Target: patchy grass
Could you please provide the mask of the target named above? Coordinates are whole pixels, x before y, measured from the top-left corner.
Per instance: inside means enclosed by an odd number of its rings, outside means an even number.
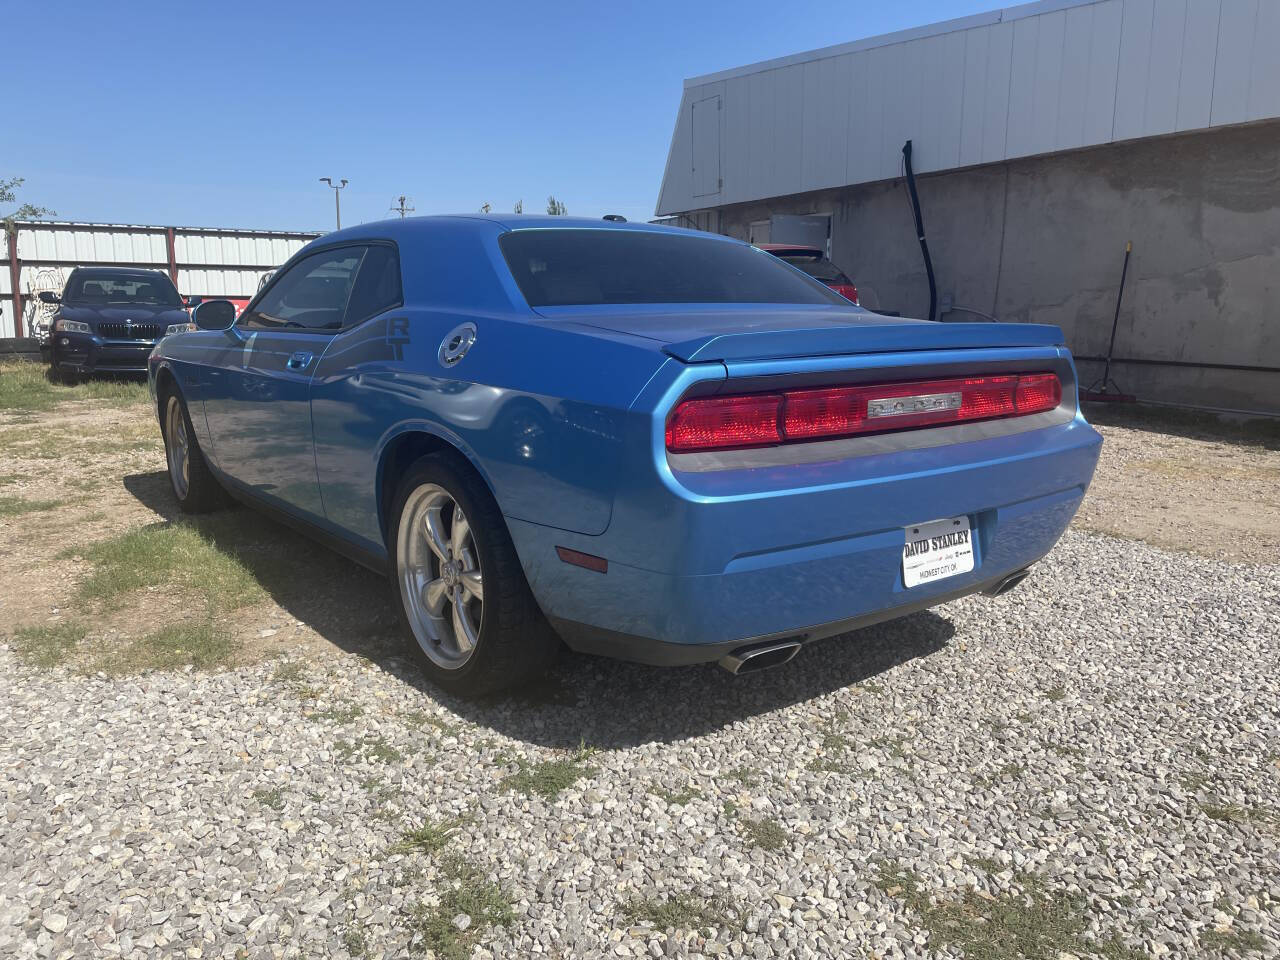
[[[788,845],[789,837],[786,831],[776,819],[769,817],[765,817],[758,820],[742,819],[740,824],[744,834],[749,843],[766,851],[773,852],[780,850]]]
[[[1042,697],[1046,700],[1052,702],[1059,702],[1065,699],[1067,692],[1065,686],[1058,685],[1047,689],[1043,692]]]
[[[884,693],[884,687],[873,681],[865,681],[858,685],[858,689],[871,694],[879,695]]]
[[[445,857],[440,864],[441,873],[450,881],[440,893],[440,902],[434,907],[419,905],[410,916],[409,927],[412,934],[411,947],[416,952],[430,951],[440,960],[467,960],[482,932],[493,927],[505,927],[514,922],[515,916],[511,900],[500,886],[489,881],[481,871],[457,857]],[[459,929],[453,920],[461,915],[466,916],[470,922],[464,929]]]
[[[748,788],[755,786],[757,782],[755,772],[747,767],[743,766],[734,769],[725,774],[726,779],[735,781]]]
[[[334,745],[334,750],[342,760],[346,761],[357,757],[384,763],[400,762],[405,758],[403,754],[382,737],[367,737],[362,741],[354,742],[342,740],[336,741]]]
[[[130,638],[114,646],[95,645],[92,650],[82,651],[81,644],[87,632],[82,623],[72,622],[40,627],[21,628],[13,634],[12,643],[19,656],[32,667],[49,668],[69,662],[78,651],[87,654],[78,665],[87,673],[101,672],[114,675],[136,674],[156,670],[180,669],[188,666],[198,669],[212,669],[229,665],[236,648],[230,637],[207,620],[172,623],[140,637]]]
[[[857,746],[851,738],[838,730],[838,723],[847,715],[841,714],[823,723],[819,744],[825,755],[816,757],[808,762],[808,769],[818,772],[833,773],[847,775],[862,775],[866,773],[857,765],[852,756]],[[878,746],[884,744],[883,740],[874,740],[867,746]]]
[[[412,711],[403,715],[402,720],[408,726],[415,729],[422,729],[426,727],[433,727],[445,736],[457,735],[458,725],[448,722],[437,716],[420,711]]]
[[[821,745],[824,750],[835,752],[842,752],[851,749],[852,743],[850,739],[844,734],[828,730],[822,734]]]
[[[20,658],[30,666],[48,669],[63,663],[70,658],[87,633],[86,628],[78,622],[67,622],[51,625],[20,628],[14,632],[10,642]]]
[[[671,791],[661,788],[652,788],[649,792],[672,805],[683,806],[702,796],[701,792],[695,788],[690,786],[678,791]]]
[[[885,894],[902,902],[930,934],[931,944],[944,944],[963,953],[968,960],[1056,960],[1062,954],[1102,956],[1114,960],[1140,955],[1115,937],[1100,942],[1084,937],[1089,924],[1083,896],[1048,892],[1038,878],[1024,874],[1017,878],[1022,890],[987,899],[971,889],[959,893],[955,898],[935,898],[922,889],[918,875],[883,863],[875,885]]]
[[[30,500],[19,497],[5,496],[0,496],[0,517],[13,517],[38,512],[44,512],[52,510],[61,505],[58,501],[42,500]]]
[[[212,607],[221,611],[237,609],[262,599],[264,591],[246,567],[232,554],[219,549],[215,541],[187,524],[159,523],[133,530],[119,536],[93,544],[80,551],[94,569],[80,588],[80,598],[110,606],[118,604],[123,596],[134,590],[161,585],[183,585],[201,593]]]
[[[1226,931],[1210,930],[1201,935],[1200,940],[1202,946],[1221,955],[1229,955],[1244,956],[1250,954],[1264,954],[1269,942],[1258,932],[1251,930],[1239,930],[1234,927]]]
[[[148,401],[149,396],[146,381],[140,380],[92,379],[72,387],[56,384],[50,380],[47,367],[37,363],[7,361],[0,364],[0,411],[44,411],[52,409],[62,402],[81,400],[95,400],[124,405]]]
[[[309,719],[340,724],[349,723],[365,714],[363,709],[357,705],[339,702],[326,709],[309,711],[307,715]]]
[[[285,802],[283,792],[279,787],[273,789],[255,789],[253,792],[253,798],[261,805],[276,811],[282,810]]]
[[[434,854],[443,849],[450,839],[455,835],[465,822],[463,818],[453,818],[440,822],[427,822],[418,827],[405,831],[398,842],[392,849],[393,853],[416,853]]]
[[[580,779],[596,774],[596,768],[587,765],[586,761],[596,752],[590,748],[582,747],[567,758],[532,764],[522,758],[517,758],[518,771],[503,779],[501,785],[504,789],[517,791],[530,795],[539,795],[549,799],[553,799]]]
[[[365,957],[368,947],[362,922],[356,921],[353,925],[347,928],[342,935],[342,943],[344,947],[351,956],[356,958]]]
[[[1175,777],[1176,781],[1186,790],[1190,792],[1197,792],[1203,788],[1213,779],[1210,775],[1199,772],[1184,772]]]
[[[307,676],[304,662],[296,660],[288,661],[279,664],[273,674],[272,679],[277,682],[286,683],[304,682]]]
[[[978,856],[965,858],[969,864],[981,870],[989,876],[994,876],[1004,871],[1005,867],[998,861],[993,858]]]
[[[895,737],[881,737],[873,739],[868,743],[869,747],[880,749],[890,756],[900,759],[905,759],[908,755],[903,745],[909,740],[906,736],[897,736]]]
[[[634,898],[620,905],[620,912],[628,924],[646,924],[663,931],[687,930],[691,931],[730,926],[732,922],[729,909],[718,899],[685,894],[664,898]]]
[[[1227,823],[1245,823],[1268,824],[1280,821],[1280,816],[1276,812],[1260,806],[1223,805],[1208,803],[1201,803],[1200,807],[1203,813],[1211,819]]]
[[[101,650],[85,667],[88,672],[99,671],[116,675],[127,675],[159,670],[177,670],[188,666],[201,671],[229,666],[238,647],[226,632],[216,627],[210,619],[169,624],[140,638],[132,639],[114,648]]]
[[[843,761],[832,757],[820,757],[812,759],[807,765],[809,770],[816,772],[838,774],[849,776],[858,776],[869,775],[869,772]]]

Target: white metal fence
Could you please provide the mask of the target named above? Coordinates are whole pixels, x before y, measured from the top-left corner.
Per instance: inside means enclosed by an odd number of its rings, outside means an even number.
[[[281,264],[320,233],[45,221],[19,221],[14,237],[0,237],[0,338],[32,334],[33,324],[41,318],[38,291],[58,288],[76,266],[131,266],[167,271],[184,296],[248,298],[255,294],[261,274]]]

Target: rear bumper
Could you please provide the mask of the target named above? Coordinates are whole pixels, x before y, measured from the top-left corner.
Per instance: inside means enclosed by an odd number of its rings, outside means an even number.
[[[697,495],[670,497],[659,508],[644,497],[616,501],[614,521],[602,537],[585,537],[513,520],[512,532],[538,601],[571,647],[649,663],[689,663],[712,660],[746,643],[795,635],[810,641],[902,615],[989,588],[1048,554],[1071,521],[1092,477],[1102,438],[1078,415],[1068,423],[1013,436],[804,467],[804,488],[770,487],[770,470],[755,470],[742,479],[752,489],[716,497],[715,488],[735,489],[733,477],[703,477]],[[904,527],[936,518],[968,515],[974,534],[975,569],[967,574],[912,588],[904,586],[901,567]],[[558,544],[609,559],[608,573],[602,575],[556,561],[554,547]],[[624,561],[633,556],[662,559],[663,570]]]
[[[61,368],[88,374],[98,371],[145,373],[149,356],[157,341],[122,341],[106,340],[94,335],[53,332],[50,338],[50,349],[53,362]]]
[[[678,666],[717,661],[730,654],[749,648],[786,640],[804,645],[901,617],[978,592],[994,592],[1007,577],[1001,576],[940,593],[919,597],[897,606],[807,628],[714,643],[675,643],[601,629],[584,623],[550,618],[553,627],[571,648],[577,652],[639,662],[655,666]]]

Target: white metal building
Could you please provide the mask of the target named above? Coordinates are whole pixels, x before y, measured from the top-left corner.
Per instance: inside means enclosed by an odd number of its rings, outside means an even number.
[[[1135,244],[1115,350],[1125,386],[1151,399],[1280,411],[1280,335],[1274,315],[1280,287],[1280,0],[1043,0],[687,79],[656,207],[660,217],[756,241],[825,240],[833,259],[869,295],[869,306],[916,316],[928,314],[928,288],[902,181],[904,143],[911,139],[925,225],[938,274],[939,319],[973,319],[973,314],[1058,323],[1079,355],[1105,354],[1126,242]]]
[[[15,234],[7,239],[0,262],[0,338],[30,334],[37,306],[34,293],[41,289],[58,289],[75,266],[124,266],[165,270],[184,296],[251,298],[263,273],[281,264],[320,233],[212,228],[151,226],[50,221],[19,221]]]
[[[687,80],[656,210],[662,216],[827,188],[899,177],[903,141],[915,139],[915,170],[920,174],[1132,139],[1280,117],[1280,4],[1272,0],[1046,0],[799,54]]]

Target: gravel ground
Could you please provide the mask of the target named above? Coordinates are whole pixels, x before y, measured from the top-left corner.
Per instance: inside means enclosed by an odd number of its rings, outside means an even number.
[[[0,648],[0,956],[397,956],[430,949],[443,956],[750,956],[1008,957],[1280,956],[1280,567],[1230,563],[1074,531],[1021,589],[1000,600],[969,599],[809,649],[786,668],[738,679],[710,667],[669,671],[568,657],[545,685],[518,698],[473,705],[444,699],[395,656],[375,662],[353,654],[270,661],[218,673],[158,673],[123,679],[29,670]]]

